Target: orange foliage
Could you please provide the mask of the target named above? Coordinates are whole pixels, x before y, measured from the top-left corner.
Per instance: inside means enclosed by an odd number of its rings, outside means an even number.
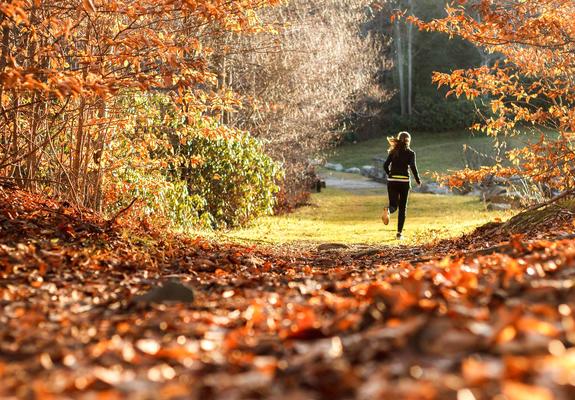
[[[5,66],[0,74],[3,90],[42,91],[60,98],[94,94],[104,97],[115,94],[121,88],[135,88],[140,90],[185,88],[215,82],[216,76],[208,67],[208,57],[214,50],[202,43],[205,39],[224,31],[256,31],[264,29],[254,11],[266,4],[277,4],[277,0],[245,0],[240,2],[140,0],[136,2],[119,0],[95,2],[90,0],[37,2],[15,0],[0,6],[4,16],[2,25],[28,37],[28,47],[35,47],[32,55],[23,54],[25,49],[6,49]]]
[[[499,173],[509,176],[515,174],[526,176],[560,190],[574,188],[575,182],[573,137],[575,123],[575,2],[563,0],[498,1],[486,0],[463,0],[450,4],[446,9],[447,17],[426,22],[414,17],[407,18],[422,30],[444,32],[453,37],[463,38],[488,52],[501,55],[501,59],[493,65],[444,73],[435,73],[433,79],[440,87],[446,84],[450,89],[447,95],[465,96],[469,99],[482,99],[490,104],[491,115],[486,118],[485,123],[472,127],[490,135],[513,134],[515,129],[527,126],[542,127],[558,132],[558,136],[550,135],[523,149],[512,153],[513,167],[499,167],[477,171],[462,171],[455,174],[449,179],[451,184],[457,185],[470,180],[477,181],[488,174]]]
[[[224,34],[272,31],[258,18],[258,12],[264,8],[278,4],[280,0],[248,0],[236,1],[204,0],[11,0],[0,3],[0,179],[13,181],[29,189],[49,191],[84,205],[101,208],[105,189],[104,183],[118,165],[125,164],[128,159],[137,164],[150,163],[149,150],[168,146],[146,129],[146,121],[156,117],[148,104],[133,105],[135,93],[162,94],[178,104],[181,115],[199,127],[212,126],[201,131],[208,135],[235,135],[229,128],[222,126],[217,115],[241,106],[242,100],[218,83],[218,61],[213,58],[225,53],[218,41]]]

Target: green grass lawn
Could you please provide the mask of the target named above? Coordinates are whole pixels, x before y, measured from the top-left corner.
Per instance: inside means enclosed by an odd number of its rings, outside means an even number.
[[[260,218],[249,228],[233,231],[226,234],[225,238],[236,241],[263,242],[274,244],[310,244],[332,242],[351,244],[396,244],[395,236],[397,220],[395,214],[389,226],[384,226],[380,219],[382,207],[387,204],[387,195],[384,189],[378,190],[349,191],[339,189],[329,188],[321,193],[313,195],[311,201],[312,205],[301,208],[291,214],[281,216]],[[404,230],[405,238],[401,243],[416,244],[442,238],[455,237],[495,218],[506,218],[509,214],[498,212],[486,212],[482,203],[476,197],[458,196],[442,196],[411,193],[406,225]]]
[[[432,133],[416,133],[412,135],[412,148],[416,151],[418,167],[422,173],[431,171],[439,172],[464,168],[463,145],[467,144],[479,151],[490,154],[493,140],[482,133],[472,134],[466,131],[460,132]],[[372,164],[372,158],[378,156],[383,157],[387,156],[387,138],[383,137],[353,144],[347,144],[335,149],[332,155],[327,157],[330,162],[340,163],[345,167],[359,167]],[[506,139],[511,147],[524,146],[532,136],[525,135]]]

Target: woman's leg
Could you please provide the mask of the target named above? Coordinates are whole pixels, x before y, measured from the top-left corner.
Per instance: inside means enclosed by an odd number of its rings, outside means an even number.
[[[409,184],[404,184],[402,183],[400,188],[398,188],[398,206],[399,210],[398,221],[398,233],[401,233],[403,229],[406,217],[406,207],[407,209],[409,191],[410,189]]]
[[[389,209],[389,213],[393,213],[398,209],[400,197],[399,199],[400,194],[397,182],[388,182],[387,189],[388,187]]]
[[[382,220],[385,225],[388,225],[390,213],[394,213],[398,209],[399,195],[397,188],[396,182],[388,182],[387,186],[389,203],[388,207],[384,208],[382,215]]]

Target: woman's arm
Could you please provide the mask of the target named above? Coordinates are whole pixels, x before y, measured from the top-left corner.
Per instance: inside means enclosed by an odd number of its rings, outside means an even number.
[[[418,172],[416,164],[416,155],[414,151],[413,154],[412,159],[410,163],[411,164],[409,164],[414,177],[418,185],[421,184],[420,178]]]
[[[389,177],[390,173],[391,155],[392,154],[389,154],[386,161],[385,160],[384,167],[385,172]]]

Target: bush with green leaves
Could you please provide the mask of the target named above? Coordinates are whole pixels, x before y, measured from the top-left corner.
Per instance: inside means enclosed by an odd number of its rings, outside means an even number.
[[[214,228],[226,228],[244,225],[258,216],[274,213],[275,196],[279,189],[277,183],[282,177],[281,167],[265,153],[261,143],[247,133],[237,133],[237,135],[213,137],[200,134],[193,134],[187,138],[185,142],[178,145],[178,152],[183,163],[178,168],[181,179],[187,182],[187,187],[190,196],[195,196],[203,200],[201,207],[197,210],[200,216]]]
[[[479,116],[476,103],[464,99],[453,101],[442,100],[432,97],[418,97],[414,104],[414,114],[401,116],[397,114],[393,115],[390,122],[393,130],[400,131],[402,130],[426,132],[441,132],[457,130],[469,128],[475,123],[479,121]]]
[[[209,217],[200,213],[205,206],[205,200],[199,196],[190,194],[185,181],[169,177],[166,170],[159,168],[141,168],[136,165],[126,165],[116,170],[111,176],[110,189],[115,191],[114,200],[109,206],[109,213],[113,214],[130,203],[134,199],[138,200],[133,208],[140,217],[150,218],[155,222],[168,224],[173,228],[180,230],[187,231],[197,227],[209,224]]]
[[[151,94],[126,94],[126,102],[132,107],[127,107],[127,113],[132,116],[132,123],[121,133],[125,138],[112,150],[121,158],[134,151],[135,132],[143,133],[136,137],[150,138],[145,145],[147,152],[139,158],[147,158],[145,162],[125,164],[115,172],[111,184],[112,212],[128,204],[135,197],[139,198],[138,207],[143,214],[171,224],[174,228],[185,230],[196,228],[224,228],[244,225],[260,215],[273,213],[279,183],[283,178],[283,168],[266,154],[261,143],[248,133],[233,129],[219,123],[217,117],[211,118],[192,112],[185,113],[169,94],[159,92]]]

